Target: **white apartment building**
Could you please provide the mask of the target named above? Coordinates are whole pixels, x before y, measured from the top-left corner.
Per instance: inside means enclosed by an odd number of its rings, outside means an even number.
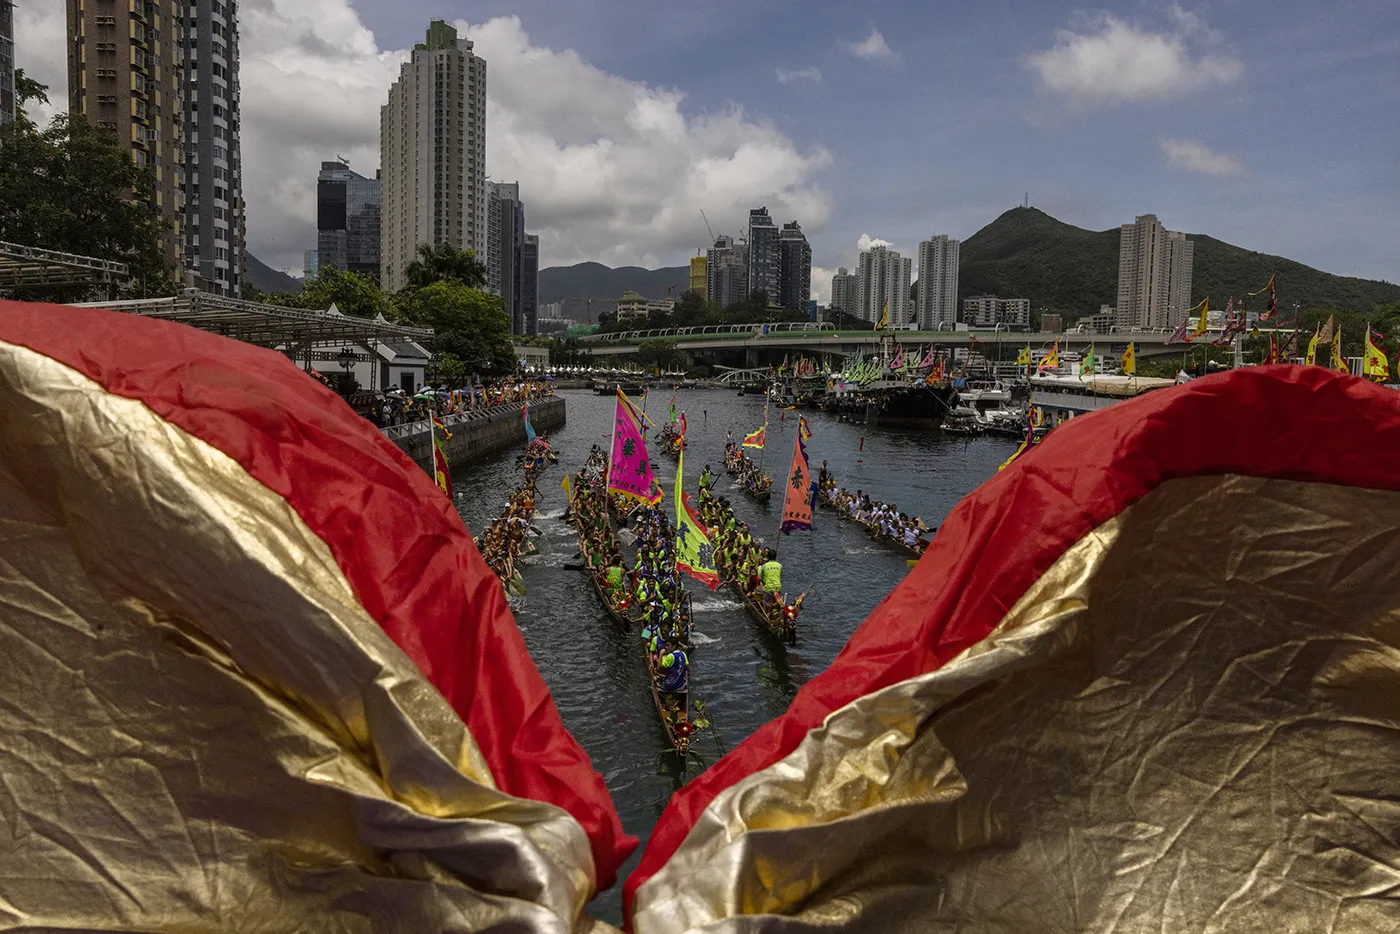
[[[915,321],[922,330],[935,330],[942,326],[951,328],[958,322],[958,274],[960,242],[945,235],[937,235],[919,244],[918,277],[919,286]]]
[[[838,308],[848,314],[856,315],[859,304],[859,275],[849,273],[845,267],[840,267],[832,278],[829,308],[834,309]]]
[[[878,324],[888,304],[888,326],[892,328],[903,327],[911,321],[911,306],[909,295],[912,270],[912,259],[906,258],[884,246],[877,246],[860,253],[858,269],[858,307],[852,312],[865,320]]]
[[[1122,225],[1120,229],[1120,261],[1116,315],[1119,329],[1144,328],[1158,329],[1175,327],[1185,318],[1191,306],[1193,246],[1183,233],[1166,230],[1154,214],[1138,216],[1134,223]]]
[[[966,298],[962,304],[962,321],[972,328],[998,328],[1013,330],[1029,330],[1031,309],[1029,299],[1019,298],[1004,299],[994,295],[983,295]]]
[[[486,262],[488,241],[485,171],[486,137],[486,62],[473,52],[473,43],[443,21],[432,21],[424,43],[416,45],[389,92],[387,103],[381,109],[382,218],[381,225],[381,282],[386,291],[396,291],[406,284],[405,270],[422,244],[448,243],[460,249],[470,249]]]

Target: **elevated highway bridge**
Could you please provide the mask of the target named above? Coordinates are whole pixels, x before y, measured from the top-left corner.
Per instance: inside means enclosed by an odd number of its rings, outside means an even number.
[[[837,356],[873,353],[888,338],[908,348],[931,344],[947,348],[969,347],[974,344],[987,356],[1000,360],[1029,344],[1033,352],[1047,350],[1057,341],[1061,351],[1083,351],[1092,343],[1100,353],[1111,355],[1122,352],[1130,342],[1135,343],[1137,355],[1142,358],[1183,352],[1219,336],[1219,329],[1211,329],[1193,344],[1167,343],[1171,330],[1137,330],[1096,333],[1066,332],[1054,333],[995,330],[884,331],[838,330],[828,323],[781,323],[762,325],[738,325],[639,330],[590,335],[581,339],[583,349],[597,357],[636,353],[643,341],[658,339],[673,341],[685,351],[714,353],[744,352],[747,366],[754,367],[770,363],[773,355],[796,351]]]

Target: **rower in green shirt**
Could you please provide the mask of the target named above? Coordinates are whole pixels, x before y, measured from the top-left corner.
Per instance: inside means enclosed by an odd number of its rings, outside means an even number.
[[[701,474],[698,481],[699,489],[704,491],[708,491],[712,487],[714,478],[710,465],[707,464]]]
[[[781,589],[781,574],[782,566],[776,559],[776,552],[770,548],[765,553],[766,561],[758,569],[758,575],[762,588],[778,602],[782,602]]]
[[[624,572],[621,555],[614,555],[605,575],[605,579],[610,591],[610,598],[615,602],[621,595],[624,589]]]

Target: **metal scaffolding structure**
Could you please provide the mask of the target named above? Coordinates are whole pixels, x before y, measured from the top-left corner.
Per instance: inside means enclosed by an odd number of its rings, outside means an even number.
[[[337,362],[346,367],[353,362],[378,361],[378,344],[410,341],[421,342],[431,341],[434,331],[392,323],[379,315],[372,319],[342,314],[334,305],[325,311],[301,309],[251,302],[189,290],[174,298],[78,303],[74,307],[103,308],[173,321],[244,342],[282,352],[295,362],[310,370],[316,363]],[[377,383],[378,367],[371,367],[371,384]]]
[[[103,284],[114,287],[129,277],[129,270],[125,264],[18,244],[0,241],[0,296],[20,287],[86,284]]]
[[[381,316],[371,319],[345,315],[333,306],[324,311],[291,308],[251,302],[189,290],[174,298],[79,303],[76,307],[93,307],[127,312],[174,321],[244,342],[286,352],[322,345],[356,343],[367,346],[380,342],[400,340],[422,341],[432,339],[433,330],[391,323]],[[302,359],[299,351],[293,359]]]

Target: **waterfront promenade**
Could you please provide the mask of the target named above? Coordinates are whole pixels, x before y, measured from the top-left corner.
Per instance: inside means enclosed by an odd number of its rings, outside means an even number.
[[[443,443],[448,459],[453,466],[464,465],[507,448],[525,446],[525,433],[520,404],[510,403],[467,413],[443,416],[442,420],[452,435]],[[427,472],[432,471],[432,439],[429,420],[382,428],[382,433]],[[551,397],[529,404],[531,422],[536,431],[554,431],[566,423],[566,404],[563,398]]]

